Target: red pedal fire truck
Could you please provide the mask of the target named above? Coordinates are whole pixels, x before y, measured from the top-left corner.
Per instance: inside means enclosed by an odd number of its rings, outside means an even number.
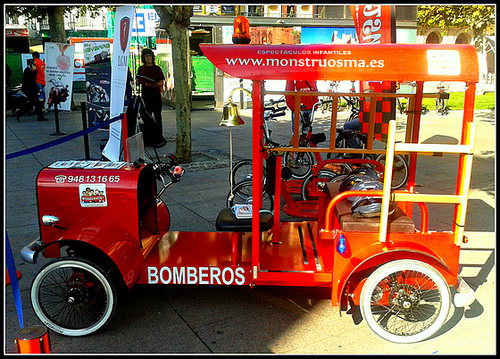
[[[31,290],[31,300],[36,315],[51,330],[68,336],[83,336],[103,328],[111,319],[117,305],[117,287],[124,286],[130,288],[136,284],[169,285],[324,286],[331,287],[331,303],[342,311],[357,305],[369,327],[378,335],[390,341],[404,343],[421,341],[433,335],[445,322],[451,305],[464,306],[474,301],[474,293],[459,276],[460,248],[465,239],[464,229],[473,154],[475,127],[473,120],[478,67],[476,51],[468,45],[201,45],[202,51],[217,68],[233,76],[252,80],[252,216],[238,219],[229,207],[214,215],[217,221],[213,232],[171,232],[169,210],[160,196],[169,185],[180,180],[183,170],[172,162],[132,163],[134,159],[116,163],[93,163],[58,161],[40,171],[37,181],[38,213],[40,237],[22,250],[24,261],[35,263],[39,254],[54,259],[37,272]],[[280,221],[280,196],[286,181],[281,175],[282,155],[287,152],[355,153],[386,154],[382,190],[339,190],[338,182],[332,181],[313,188],[317,218]],[[289,147],[263,147],[264,98],[269,95],[295,96],[296,109],[292,109],[298,119],[301,96],[323,96],[332,98],[331,134],[326,146],[300,147],[298,120]],[[373,149],[376,103],[383,98],[395,98],[402,95],[389,92],[364,92],[354,93],[265,91],[264,80],[301,80],[416,82],[416,92],[404,95],[408,100],[405,141],[395,142],[396,120],[388,122],[386,150]],[[425,144],[418,141],[425,81],[466,82],[461,136],[459,144]],[[363,149],[335,148],[336,103],[340,96],[355,96],[371,104],[367,147]],[[419,194],[415,188],[417,160],[422,155],[454,153],[459,157],[455,194]],[[429,231],[428,203],[454,204],[453,230],[444,232]],[[352,215],[347,201],[355,195],[381,199],[381,214],[374,218],[358,218]],[[409,176],[405,189],[391,190],[390,182],[394,153],[406,155],[409,160]],[[273,183],[274,207],[272,211],[255,210],[262,207],[264,156],[275,170],[266,172],[266,183]],[[449,286],[458,288],[452,299]],[[312,254],[313,260],[306,260],[305,253]]]

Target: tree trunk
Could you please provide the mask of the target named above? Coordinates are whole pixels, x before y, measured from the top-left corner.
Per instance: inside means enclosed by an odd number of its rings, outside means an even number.
[[[48,8],[48,17],[51,36],[51,42],[60,43],[66,43],[66,33],[64,25],[64,15],[65,7],[61,6],[52,6]]]
[[[180,163],[191,161],[191,119],[190,115],[191,109],[191,92],[190,65],[188,33],[187,28],[173,22],[168,30],[172,43],[173,66],[176,116],[177,131],[176,136],[176,157]]]
[[[174,83],[176,118],[176,156],[179,163],[191,162],[191,89],[191,77],[190,54],[188,32],[187,28],[190,23],[190,18],[192,15],[192,6],[154,6],[161,20],[160,27],[166,30],[171,40],[172,48]]]

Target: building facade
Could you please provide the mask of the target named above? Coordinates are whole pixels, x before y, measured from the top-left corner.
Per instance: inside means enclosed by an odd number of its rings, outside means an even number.
[[[213,77],[207,75],[211,70],[199,48],[199,43],[231,43],[233,21],[236,16],[243,15],[250,20],[252,44],[342,43],[349,43],[356,37],[350,5],[258,5],[194,5],[190,29],[190,42],[194,84],[193,93],[214,93],[218,107],[224,100],[224,74],[215,71]],[[22,73],[22,67],[19,61],[19,54],[37,51],[43,54],[43,43],[50,41],[50,33],[47,18],[40,21],[28,20],[25,16],[9,17],[5,14],[5,37],[6,61],[11,67],[14,73]],[[474,39],[468,30],[462,29],[453,29],[446,32],[440,29],[432,29],[420,34],[417,25],[417,5],[395,5],[396,29],[396,43],[469,43]],[[65,27],[68,39],[73,43],[90,38],[109,39],[113,37],[114,25],[114,14],[103,7],[95,17],[79,16],[77,9],[65,13]],[[167,34],[158,28],[159,20],[152,6],[138,6],[134,24],[136,32],[132,41],[132,50],[135,55],[144,45],[169,55]],[[486,36],[483,53],[479,54],[481,66],[481,82],[494,81],[495,63],[494,53],[495,45],[494,36],[490,40]],[[167,68],[169,64],[168,59],[162,59]],[[164,70],[171,75],[171,69]]]

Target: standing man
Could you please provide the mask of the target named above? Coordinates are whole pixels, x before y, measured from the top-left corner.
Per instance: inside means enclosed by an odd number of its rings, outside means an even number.
[[[41,103],[42,111],[45,107],[45,87],[46,83],[45,78],[45,63],[40,58],[40,54],[37,52],[33,52],[32,57],[35,63],[37,72],[36,81],[37,84],[40,92],[39,95],[39,99]]]
[[[148,48],[142,49],[141,58],[143,64],[138,68],[137,79],[138,84],[142,85],[142,97],[147,111],[154,116],[154,128],[155,136],[161,135],[161,142],[154,141],[155,147],[160,147],[165,144],[165,140],[162,134],[162,117],[161,113],[162,109],[162,94],[165,89],[165,77],[160,67],[155,64],[155,56],[152,50]]]
[[[18,122],[20,117],[32,109],[34,105],[37,116],[37,121],[46,121],[43,115],[41,104],[39,100],[39,89],[36,80],[37,72],[35,63],[33,59],[28,59],[26,68],[23,73],[22,87],[22,91],[26,94],[28,101],[24,107],[16,111],[15,116]]]

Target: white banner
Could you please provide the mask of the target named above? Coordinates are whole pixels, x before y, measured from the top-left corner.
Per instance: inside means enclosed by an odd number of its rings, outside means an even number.
[[[110,106],[110,114],[111,120],[123,113],[124,100],[126,87],[127,76],[130,44],[132,29],[132,23],[135,13],[135,6],[121,6],[116,8],[112,61],[111,83]],[[121,140],[121,121],[115,121],[110,126],[109,140],[103,151],[103,155],[114,162],[119,161]]]
[[[70,111],[71,109],[72,95],[73,79],[74,65],[73,67],[75,48],[76,46],[62,43],[45,43],[45,60],[46,68],[45,72],[46,76],[46,87],[47,100],[49,97],[50,92],[53,87],[62,88],[67,88],[69,96],[68,96],[67,100],[58,104],[58,109]]]

